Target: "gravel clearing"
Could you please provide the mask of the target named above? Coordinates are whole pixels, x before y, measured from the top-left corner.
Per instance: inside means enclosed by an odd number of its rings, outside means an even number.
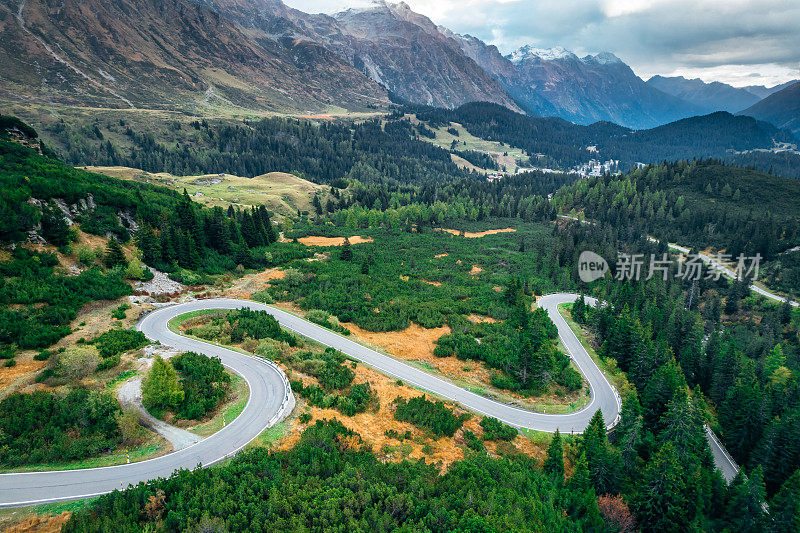
[[[180,283],[169,278],[166,273],[162,272],[150,267],[150,271],[155,275],[152,280],[145,282],[138,282],[134,290],[146,293],[150,295],[176,294],[185,290],[185,286]]]

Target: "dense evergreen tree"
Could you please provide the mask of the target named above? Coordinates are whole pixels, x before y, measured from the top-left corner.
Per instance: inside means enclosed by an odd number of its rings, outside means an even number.
[[[565,472],[564,465],[563,449],[562,445],[560,432],[557,429],[553,436],[547,451],[547,456],[543,464],[543,470],[553,476],[559,483],[563,482]]]
[[[177,408],[184,399],[184,392],[177,373],[171,364],[157,355],[153,360],[153,364],[142,384],[142,403],[148,410],[155,411],[157,415],[165,411]]]

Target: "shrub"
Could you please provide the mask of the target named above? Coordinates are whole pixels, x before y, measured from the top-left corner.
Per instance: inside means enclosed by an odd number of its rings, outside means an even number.
[[[113,310],[111,314],[112,318],[119,320],[124,320],[126,317],[126,311],[132,308],[128,303],[124,303],[119,306]]]
[[[122,444],[127,445],[136,445],[142,442],[143,438],[146,433],[139,423],[139,411],[135,408],[131,407],[127,407],[116,414],[116,421],[118,426]]]
[[[306,314],[306,319],[333,331],[349,336],[351,331],[342,326],[337,318],[332,316],[326,312],[321,310],[311,310]]]
[[[480,424],[484,431],[484,440],[498,440],[511,441],[515,439],[519,432],[514,428],[505,424],[494,418],[484,416],[481,421]]]
[[[39,391],[29,394],[12,394],[0,402],[0,464],[10,467],[54,461],[62,462],[92,457],[116,448],[119,443],[120,435],[116,419],[119,409],[117,402],[110,394],[93,392],[81,388],[71,390],[64,398],[45,391]]]
[[[74,346],[59,354],[56,373],[58,376],[62,377],[68,381],[79,381],[95,371],[101,362],[101,358],[96,348],[92,346]]]
[[[581,374],[576,370],[568,366],[556,377],[556,382],[571,391],[575,391],[580,390],[583,384],[583,380]]]
[[[139,259],[133,258],[125,268],[124,275],[125,279],[147,281],[153,279],[154,275]]]
[[[347,416],[353,416],[358,413],[366,411],[371,403],[377,400],[377,396],[368,383],[360,383],[352,386],[349,393],[346,397],[340,397],[336,406],[341,412]]]
[[[435,435],[452,437],[461,426],[465,420],[469,418],[468,414],[458,417],[440,401],[430,402],[424,395],[407,400],[398,397],[395,401],[397,407],[394,415],[395,419],[408,422],[430,431]]]
[[[302,283],[305,279],[304,274],[300,271],[293,268],[289,268],[285,270],[284,282],[291,286],[296,286]]]
[[[466,443],[469,448],[475,451],[486,451],[482,441],[471,431],[467,430],[464,430],[463,435]]]
[[[326,363],[324,367],[317,377],[318,377],[321,386],[328,390],[333,389],[343,389],[349,386],[355,378],[355,373],[349,368],[341,364],[341,362],[331,357]]]
[[[257,302],[268,304],[273,304],[275,300],[271,295],[268,290],[262,290],[251,295],[251,299]]]
[[[268,338],[286,342],[291,346],[297,345],[297,339],[291,334],[282,329],[278,322],[272,315],[265,311],[255,311],[245,308],[227,314],[225,319],[232,327],[230,335],[232,342],[237,343],[242,341],[246,335],[257,340]]]
[[[113,329],[105,332],[90,342],[97,347],[101,356],[105,358],[124,353],[128,351],[139,349],[150,343],[142,332],[133,330],[117,329]]]
[[[76,246],[75,251],[78,262],[85,266],[88,266],[94,263],[97,258],[95,252],[90,246],[81,244]]]

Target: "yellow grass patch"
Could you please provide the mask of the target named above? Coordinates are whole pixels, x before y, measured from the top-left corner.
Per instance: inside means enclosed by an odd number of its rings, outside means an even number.
[[[499,286],[496,286],[492,289],[496,292],[502,292],[503,290],[503,288]]]
[[[395,380],[359,364],[355,370],[356,376],[354,383],[368,382],[380,399],[380,409],[377,413],[369,412],[361,413],[349,418],[334,409],[310,408],[312,419],[309,425],[314,424],[316,420],[337,419],[347,427],[360,435],[366,444],[370,445],[378,456],[388,461],[399,461],[405,458],[414,459],[424,458],[429,462],[440,462],[445,466],[464,458],[464,450],[456,444],[456,439],[446,438],[432,439],[427,437],[424,431],[409,423],[394,419],[394,406],[390,403],[399,396],[406,399],[421,395],[421,392],[406,385],[397,385]],[[294,446],[299,440],[302,428],[296,424],[291,434],[279,444],[279,449],[288,449]],[[409,430],[413,438],[400,441],[386,436],[385,432],[392,429],[402,434]],[[392,448],[406,447],[407,454],[393,448],[384,454],[384,445]],[[432,448],[431,454],[425,454],[422,449],[426,444]],[[305,382],[313,382],[313,379],[306,379]],[[457,412],[462,412],[455,406]]]
[[[46,365],[46,361],[24,360],[17,359],[17,363],[15,366],[8,368],[0,365],[0,389],[5,389],[8,387],[18,379],[28,377],[41,370]]]
[[[321,246],[325,247],[330,246],[343,246],[345,242],[345,237],[330,237],[308,236],[298,239],[298,241],[307,246]],[[370,237],[353,236],[348,238],[351,245],[352,244],[370,243],[374,240]]]
[[[363,329],[352,323],[343,323],[357,338],[365,342],[382,348],[394,356],[407,361],[422,362],[440,372],[446,376],[455,379],[467,379],[489,385],[491,378],[491,371],[481,361],[462,361],[454,357],[438,357],[434,355],[435,343],[441,336],[451,332],[449,326],[427,329],[413,323],[405,330],[388,332],[371,332]]]
[[[442,283],[440,282],[422,279],[423,282],[438,287],[442,285]]]
[[[435,258],[441,258],[446,257],[450,254],[446,253],[442,253],[442,254],[435,255]]]
[[[494,229],[481,232],[464,232],[463,236],[467,238],[478,238],[490,235],[505,233],[513,233],[517,231],[516,229],[512,228],[504,228],[502,229]],[[462,235],[461,231],[453,229],[449,229],[441,228],[441,232],[442,231],[455,235]]]
[[[312,115],[295,115],[296,118],[315,120],[334,120],[333,116],[329,114],[314,114]]]
[[[473,265],[471,271],[470,269],[470,274],[471,276],[475,276],[483,272],[483,269],[477,265]]]
[[[36,515],[30,516],[18,523],[3,530],[6,533],[56,533],[61,531],[61,526],[68,521],[72,513],[69,511],[65,511],[58,515]]]
[[[481,416],[474,415],[464,422],[463,429],[458,431],[453,438],[444,437],[434,438],[412,424],[394,419],[394,407],[391,402],[399,396],[405,399],[419,396],[423,393],[407,385],[397,385],[396,380],[359,364],[355,370],[356,376],[354,383],[368,382],[380,399],[380,408],[378,412],[367,412],[348,417],[333,409],[310,407],[309,411],[312,417],[308,425],[312,425],[318,420],[337,419],[344,425],[361,436],[365,444],[369,445],[378,456],[384,460],[397,462],[407,458],[412,460],[424,458],[429,462],[439,463],[446,469],[452,462],[464,459],[464,446],[463,430],[470,430],[480,437],[483,432],[480,422]],[[546,456],[546,451],[540,446],[521,435],[511,443],[519,452],[542,459]],[[278,449],[285,450],[296,445],[305,426],[300,426],[296,418],[291,433],[278,444]],[[385,436],[388,430],[393,430],[402,435],[408,430],[412,437],[401,441]],[[486,447],[492,453],[497,453],[498,443],[487,442]],[[457,415],[466,412],[457,405],[447,402]],[[303,381],[307,385],[317,380],[305,376]],[[422,450],[426,446],[430,447],[427,454]]]
[[[491,317],[474,314],[472,314],[467,317],[472,323],[495,323],[499,321]]]

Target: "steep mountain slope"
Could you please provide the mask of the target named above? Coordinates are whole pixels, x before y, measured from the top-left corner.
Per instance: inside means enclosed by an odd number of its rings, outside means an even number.
[[[553,114],[580,124],[586,124],[598,121],[610,121],[629,127],[638,129],[651,127],[698,113],[698,109],[688,103],[649,86],[635,74],[629,66],[611,53],[602,53],[581,58],[562,48],[540,50],[524,46],[509,56],[519,75],[517,84],[509,90],[536,113],[542,115]],[[535,106],[539,98],[546,100],[552,108]]]
[[[720,111],[737,112],[750,106],[759,101],[759,97],[744,88],[736,88],[720,82],[705,83],[700,78],[688,79],[681,76],[667,77],[656,75],[648,80],[647,84],[663,92],[682,99],[694,105],[705,113]]]
[[[742,114],[754,117],[760,120],[769,122],[780,128],[791,130],[795,135],[800,136],[800,81],[793,84],[769,96],[763,100],[743,111]]]
[[[204,104],[272,110],[322,110],[328,105],[362,108],[387,104],[385,91],[335,56],[318,46],[302,40],[251,39],[239,25],[202,5],[176,0],[121,0],[116,2],[66,0],[58,5],[44,0],[22,0],[18,3],[0,5],[0,27],[3,37],[0,61],[9,67],[0,70],[0,97],[17,101],[35,99],[70,105],[113,107],[187,107]]]
[[[392,4],[382,1],[367,9],[349,9],[334,16],[342,31],[342,36],[330,35],[330,45],[356,67],[403,99],[413,103],[449,108],[453,108],[470,101],[488,101],[498,103],[515,110],[519,109],[500,84],[471,59],[463,54],[457,42],[440,31],[428,18],[413,12],[405,3]]]

